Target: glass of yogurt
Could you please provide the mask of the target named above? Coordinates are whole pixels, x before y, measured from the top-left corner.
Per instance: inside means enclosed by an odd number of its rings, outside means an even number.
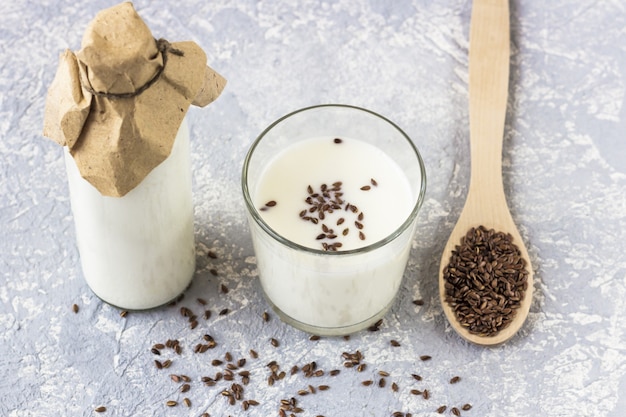
[[[245,159],[242,176],[242,187],[261,285],[268,302],[283,321],[299,329],[318,335],[344,335],[367,328],[382,318],[391,306],[400,287],[409,255],[418,212],[424,198],[426,183],[425,167],[419,152],[410,138],[394,123],[382,116],[368,110],[348,105],[319,105],[298,110],[281,118],[265,129],[252,145]]]

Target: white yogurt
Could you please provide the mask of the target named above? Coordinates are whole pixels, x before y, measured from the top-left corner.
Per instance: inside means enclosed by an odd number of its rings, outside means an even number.
[[[181,125],[169,157],[152,171],[138,186],[121,198],[102,196],[92,185],[82,178],[73,159],[66,147],[65,157],[70,193],[71,203],[83,273],[88,284],[95,294],[106,302],[124,309],[148,309],[167,303],[183,292],[192,279],[195,268],[195,251],[191,181],[189,131],[185,119]]]
[[[320,334],[340,334],[360,329],[380,318],[391,304],[400,285],[409,254],[414,222],[394,239],[379,247],[365,247],[382,240],[398,230],[410,215],[417,201],[412,187],[402,169],[378,147],[353,138],[341,137],[341,142],[337,144],[334,137],[317,137],[298,142],[286,148],[267,164],[250,193],[260,216],[275,233],[290,242],[318,251],[312,251],[279,241],[264,231],[255,220],[250,221],[262,286],[268,299],[288,321],[295,321],[295,326]],[[322,192],[323,183],[327,191],[339,187],[341,205],[320,217],[320,204],[315,203]],[[337,201],[336,193],[331,190],[325,201]]]

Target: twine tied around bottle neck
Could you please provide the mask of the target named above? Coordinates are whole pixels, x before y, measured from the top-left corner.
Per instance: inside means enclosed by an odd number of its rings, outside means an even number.
[[[87,91],[96,96],[114,99],[119,99],[136,97],[146,90],[156,82],[161,75],[167,63],[168,53],[178,56],[185,56],[183,51],[172,47],[170,42],[165,39],[161,38],[155,41],[158,51],[162,54],[163,63],[155,73],[153,77],[143,85],[134,91],[125,93],[116,93],[96,91],[91,85],[83,86]]]

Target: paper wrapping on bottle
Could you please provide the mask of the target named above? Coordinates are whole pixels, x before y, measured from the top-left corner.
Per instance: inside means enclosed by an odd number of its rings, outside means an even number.
[[[149,172],[168,157],[180,125],[190,105],[205,106],[215,100],[223,90],[226,80],[207,65],[205,52],[195,42],[170,42],[154,39],[149,29],[136,12],[132,4],[128,2],[99,12],[87,28],[78,53],[67,50],[61,54],[56,74],[48,92],[44,120],[44,135],[63,146],[68,146],[82,176],[104,196],[122,197],[139,184]]]

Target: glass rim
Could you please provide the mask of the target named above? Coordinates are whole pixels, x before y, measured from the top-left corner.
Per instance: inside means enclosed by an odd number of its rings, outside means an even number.
[[[247,212],[262,229],[276,241],[292,249],[316,255],[331,256],[346,256],[369,252],[386,245],[402,234],[414,221],[423,203],[426,190],[426,174],[424,162],[418,149],[408,135],[396,124],[387,118],[373,111],[358,106],[343,104],[320,104],[301,108],[291,112],[279,118],[265,128],[253,142],[244,159],[241,182]],[[319,108],[338,108],[349,109],[364,112],[380,119],[394,128],[407,142],[417,158],[420,170],[420,189],[412,209],[403,223],[384,238],[365,246],[349,250],[331,251],[317,249],[302,245],[284,237],[267,224],[253,203],[248,185],[248,168],[253,155],[256,148],[267,134],[276,126],[294,115]]]

